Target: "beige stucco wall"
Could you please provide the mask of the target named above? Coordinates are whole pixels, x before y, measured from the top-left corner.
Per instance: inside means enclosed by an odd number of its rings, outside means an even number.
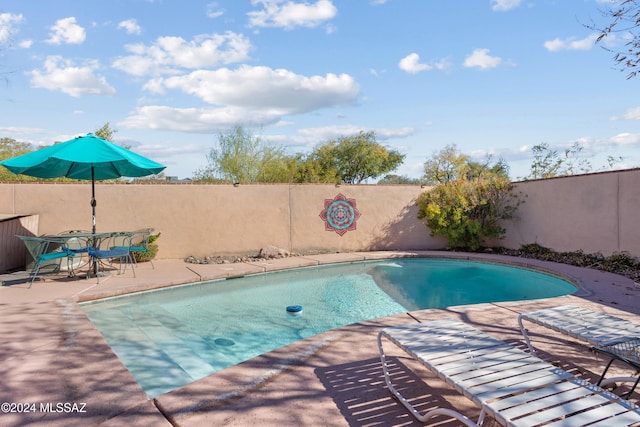
[[[518,211],[518,221],[508,224],[506,239],[501,242],[504,246],[515,248],[527,243],[535,243],[560,251],[569,251],[582,250],[586,253],[602,252],[605,256],[622,250],[640,257],[640,169],[593,174],[524,182],[517,183],[517,189],[527,196]]]
[[[152,226],[161,232],[159,258],[182,258],[188,256],[255,254],[264,245],[274,245],[294,252],[321,251],[348,251],[394,249],[440,249],[447,245],[443,239],[430,236],[429,230],[416,217],[414,202],[417,196],[428,189],[410,185],[254,185],[158,184],[114,184],[96,183],[97,231],[130,230]],[[559,251],[582,250],[588,253],[601,252],[606,255],[621,250],[640,257],[640,169],[517,183],[517,188],[528,197],[518,212],[518,221],[508,223],[506,239],[495,243],[516,249],[525,243],[537,243]],[[52,234],[67,230],[91,230],[90,183],[80,182],[67,184],[22,184],[0,183],[0,214],[39,214],[38,234]],[[355,229],[342,235],[326,230],[320,215],[324,208],[324,201],[333,199],[339,194],[354,200],[361,215]]]
[[[182,258],[188,256],[255,254],[262,246],[273,245],[295,252],[318,250],[325,251],[348,251],[382,249],[434,249],[443,247],[445,241],[430,236],[427,228],[416,219],[413,201],[424,190],[417,186],[380,186],[370,185],[337,187],[333,185],[239,185],[173,184],[112,184],[96,183],[97,231],[130,230],[152,226],[161,232],[159,258]],[[36,213],[40,215],[38,234],[52,234],[67,230],[91,230],[90,186],[87,182],[67,184],[0,184],[0,213]],[[341,235],[327,231],[320,214],[324,208],[324,199],[334,199],[339,194],[354,200],[362,216],[356,223],[356,229]]]

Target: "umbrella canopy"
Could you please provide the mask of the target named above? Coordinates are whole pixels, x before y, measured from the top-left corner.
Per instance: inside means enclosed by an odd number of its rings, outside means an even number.
[[[140,177],[159,173],[164,170],[165,166],[103,139],[92,134],[88,134],[52,146],[0,162],[14,174],[21,174],[43,178],[67,177],[75,179],[92,181],[92,197],[91,201],[93,217],[93,232],[96,232],[95,211],[95,181],[125,177]]]
[[[113,179],[121,177],[140,177],[160,173],[166,167],[158,163],[92,134],[88,134],[52,146],[0,162],[4,166],[15,174],[22,174],[42,178],[68,177],[73,179],[88,180],[100,180]]]

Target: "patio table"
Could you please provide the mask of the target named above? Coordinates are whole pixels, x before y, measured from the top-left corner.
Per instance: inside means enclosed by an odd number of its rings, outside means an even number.
[[[99,259],[92,255],[98,251],[113,238],[117,236],[131,236],[132,232],[121,231],[117,232],[112,231],[108,232],[100,232],[96,233],[80,231],[81,232],[69,232],[56,235],[44,236],[44,238],[54,241],[63,239],[66,242],[72,239],[80,239],[84,244],[78,248],[68,248],[73,252],[80,255],[87,254],[88,256],[86,263],[79,265],[73,269],[78,269],[85,265],[89,265],[86,278],[97,277],[99,272]]]

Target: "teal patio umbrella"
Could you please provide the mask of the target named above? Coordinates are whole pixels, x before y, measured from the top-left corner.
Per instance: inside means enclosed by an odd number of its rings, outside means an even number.
[[[68,177],[68,178],[91,181],[92,231],[96,233],[96,218],[95,181],[111,179],[122,177],[141,177],[159,173],[164,170],[165,166],[94,135],[90,133],[49,147],[6,160],[0,162],[4,166],[13,173],[42,178]]]

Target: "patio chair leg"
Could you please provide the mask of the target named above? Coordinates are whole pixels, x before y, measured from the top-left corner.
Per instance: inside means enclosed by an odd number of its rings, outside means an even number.
[[[30,283],[28,287],[30,289],[32,286],[34,281],[37,276],[37,272],[38,274],[40,265],[37,265],[35,270],[33,274],[32,275]]]

